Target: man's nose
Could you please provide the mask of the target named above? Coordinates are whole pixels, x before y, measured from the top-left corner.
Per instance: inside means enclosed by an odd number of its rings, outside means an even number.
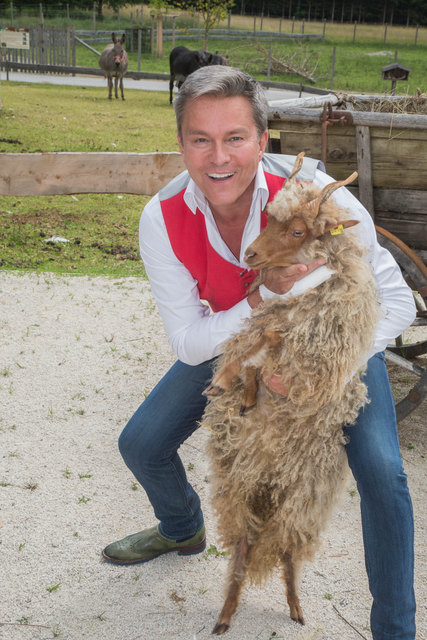
[[[224,164],[228,162],[230,157],[229,151],[227,147],[224,143],[219,142],[214,144],[212,148],[212,152],[211,159],[215,164],[219,166]]]

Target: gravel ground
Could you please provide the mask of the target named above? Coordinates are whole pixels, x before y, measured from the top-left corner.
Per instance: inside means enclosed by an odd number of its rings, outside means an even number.
[[[207,640],[221,605],[227,562],[217,549],[215,521],[209,502],[208,468],[204,453],[208,430],[201,427],[180,449],[189,476],[203,499],[210,552],[186,558],[171,554],[137,567],[116,567],[102,561],[100,551],[108,542],[153,524],[151,509],[143,492],[124,465],[117,449],[117,438],[127,419],[174,359],[167,341],[147,283],[137,278],[94,278],[1,272],[0,277],[0,427],[1,465],[0,474],[1,524],[0,637],[4,640],[35,640],[48,638],[106,640]],[[306,621],[305,628],[290,621],[279,575],[274,575],[264,589],[245,588],[228,640],[341,640],[372,639],[369,630],[370,598],[364,569],[358,495],[351,479],[345,497],[325,534],[322,548],[313,563],[305,567],[301,587],[301,599]],[[427,591],[426,544],[425,417],[427,401],[400,425],[402,450],[416,513],[416,584],[418,603],[418,640],[427,639],[426,595]]]

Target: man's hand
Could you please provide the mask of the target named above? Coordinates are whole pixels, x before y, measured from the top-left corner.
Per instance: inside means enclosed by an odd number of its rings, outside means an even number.
[[[288,384],[284,383],[279,375],[274,374],[272,375],[268,375],[261,371],[261,376],[262,380],[266,387],[267,387],[272,391],[287,398],[288,392]]]
[[[283,294],[288,292],[296,282],[313,271],[320,266],[324,265],[327,262],[322,258],[318,258],[308,265],[302,264],[297,264],[286,267],[275,267],[266,271],[264,285],[270,290],[278,294]]]
[[[312,272],[317,268],[327,263],[323,258],[318,258],[308,265],[302,264],[296,264],[285,267],[276,267],[266,270],[264,285],[274,293],[281,294],[287,293],[297,281]],[[250,294],[247,299],[251,308],[254,308],[262,302],[258,289]]]

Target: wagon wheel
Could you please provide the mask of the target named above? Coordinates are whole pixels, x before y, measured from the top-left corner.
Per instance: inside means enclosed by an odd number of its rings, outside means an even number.
[[[406,281],[413,291],[417,308],[417,316],[412,326],[420,326],[427,327],[427,268],[419,257],[404,243],[398,238],[383,228],[376,226],[379,243],[391,252],[401,269]],[[416,381],[405,397],[395,403],[398,422],[409,415],[416,407],[420,405],[427,393],[427,366],[423,364],[410,362],[411,359],[427,354],[427,338],[411,344],[404,344],[401,336],[395,340],[397,345],[388,347],[386,351],[386,358],[391,362],[412,372]]]

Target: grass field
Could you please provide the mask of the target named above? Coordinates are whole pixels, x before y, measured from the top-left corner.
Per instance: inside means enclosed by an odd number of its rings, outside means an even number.
[[[85,195],[72,196],[37,197],[0,197],[0,269],[36,269],[42,271],[121,275],[145,275],[138,251],[138,226],[140,214],[148,198],[128,195]],[[173,110],[168,103],[166,93],[131,91],[126,92],[126,101],[108,101],[106,90],[17,83],[2,83],[2,108],[0,112],[0,152],[76,151],[178,151]],[[50,243],[45,241],[53,236],[65,237],[69,243]]]
[[[309,58],[308,69],[314,71],[315,82],[311,83],[303,77],[295,74],[279,74],[272,72],[270,76],[271,81],[302,84],[328,90],[330,86],[332,58],[334,47],[336,47],[336,58],[333,82],[333,89],[356,93],[390,93],[391,83],[382,81],[381,67],[394,62],[396,52],[399,63],[411,69],[408,82],[400,82],[397,86],[397,93],[414,94],[419,86],[423,91],[427,91],[427,77],[425,71],[427,67],[427,45],[417,46],[401,44],[397,47],[384,46],[374,42],[362,44],[342,43],[327,40],[320,42],[295,43],[287,41],[281,42],[275,41],[272,46],[273,57],[286,61],[292,58],[300,63]],[[227,57],[230,65],[241,68],[260,80],[267,80],[267,56],[256,49],[259,45],[268,52],[269,45],[268,41],[246,40],[225,43],[213,40],[211,50],[218,51]],[[142,56],[140,70],[153,73],[169,73],[168,55],[172,47],[170,42],[165,42],[163,58],[158,59],[147,53]],[[77,65],[82,66],[97,66],[97,57],[86,48],[79,46],[77,50]],[[179,39],[179,43],[191,49],[203,49],[203,41]],[[129,69],[138,70],[137,52],[129,53]]]
[[[418,88],[427,91],[427,80],[425,72],[427,65],[427,29],[423,30],[417,45],[413,44],[415,30],[402,27],[388,27],[389,38],[384,44],[384,28],[378,25],[364,25],[359,27],[360,35],[353,43],[353,26],[349,24],[327,26],[325,40],[297,42],[289,40],[273,40],[272,55],[287,62],[292,58],[300,64],[309,58],[308,69],[313,71],[315,82],[311,83],[299,75],[271,73],[270,79],[278,82],[301,83],[324,89],[330,89],[332,59],[335,46],[336,56],[333,84],[333,89],[351,92],[380,93],[391,92],[391,83],[382,81],[381,67],[394,62],[396,56],[399,63],[411,69],[408,82],[398,83],[397,93],[414,94]],[[253,39],[247,37],[241,40],[210,40],[209,50],[218,51],[227,57],[230,65],[242,68],[261,80],[267,80],[267,56],[258,50],[259,45],[268,51],[269,39]],[[148,52],[142,54],[140,71],[169,73],[168,57],[172,46],[172,41],[164,41],[163,58],[158,58]],[[82,46],[77,46],[77,64],[81,66],[97,66],[97,56]],[[193,49],[203,49],[203,40],[188,40],[183,33],[174,43]],[[322,33],[324,24],[318,23],[305,24],[305,33]],[[129,51],[130,70],[138,70],[138,53]],[[283,21],[283,32],[292,27],[290,21]],[[301,33],[301,24],[295,24],[295,33]],[[277,19],[272,27],[278,32]]]

